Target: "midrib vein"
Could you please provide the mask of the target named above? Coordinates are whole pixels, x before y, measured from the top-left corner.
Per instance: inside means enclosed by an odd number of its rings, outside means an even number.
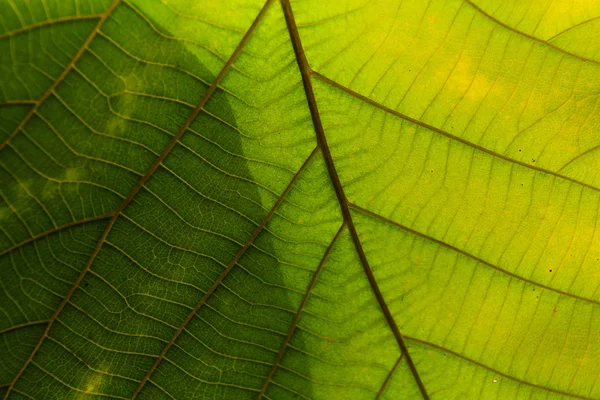
[[[363,249],[355,227],[349,207],[349,203],[336,170],[325,135],[311,81],[312,71],[307,61],[291,6],[289,0],[281,0],[286,22],[301,76],[318,143],[324,158],[328,172],[340,206],[344,221],[348,228],[356,251],[358,255],[372,290],[389,325],[407,362],[424,400],[430,400],[427,392],[409,353],[406,344],[378,286]]]
[[[212,95],[241,51],[248,41],[272,0],[268,0],[230,57],[224,65],[220,72],[196,106],[161,153],[119,206],[113,213],[105,229],[88,261],[75,282],[65,297],[49,320],[45,330],[22,367],[10,384],[4,398],[7,400],[15,384],[32,361],[59,315],[83,280],[101,249],[108,235],[122,211],[127,207],[170,152],[178,142],[192,122]],[[95,36],[101,26],[122,0],[115,0],[105,12],[92,33],[86,40],[61,77],[64,77],[73,67],[75,63]],[[48,91],[9,138],[0,146],[0,150],[18,132],[40,105],[50,94],[62,79],[60,78]]]
[[[342,225],[334,236],[323,256],[309,283],[290,327],[282,345],[277,355],[274,363],[264,383],[258,396],[258,400],[262,399],[279,365],[291,339],[297,327],[304,308],[322,270],[338,239],[346,228],[346,222],[344,221]]]
[[[550,175],[582,186],[600,193],[600,187],[589,184],[583,182],[554,171],[532,165],[493,151],[484,147],[466,140],[460,137],[411,117],[407,115],[390,108],[346,87],[339,83],[315,71],[311,71],[311,75],[321,81],[362,101],[387,113],[429,130],[482,152],[486,153],[492,156],[523,167]]]
[[[251,236],[240,249],[225,269],[209,289],[205,293],[198,303],[186,317],[162,350],[155,360],[152,366],[143,378],[130,400],[136,399],[170,349],[192,319],[197,313],[206,303],[210,297],[229,274],[240,259],[250,247],[262,232],[275,213],[304,171],[319,152],[321,150],[317,147],[312,151],[303,164],[294,175],[286,187]],[[273,0],[268,0],[259,13],[234,53],[228,62],[227,68],[232,64],[236,56],[243,49],[267,11]],[[225,67],[219,75],[220,79],[217,79],[216,84],[222,79],[226,72]]]
[[[0,146],[0,151],[9,143],[37,112],[39,108],[65,78],[72,69],[76,63],[84,53],[92,41],[98,33],[101,27],[112,14],[116,7],[120,4],[121,0],[114,0],[108,8],[99,16],[100,18],[97,23],[81,46],[67,65],[62,72],[47,90],[40,98],[21,122]]]

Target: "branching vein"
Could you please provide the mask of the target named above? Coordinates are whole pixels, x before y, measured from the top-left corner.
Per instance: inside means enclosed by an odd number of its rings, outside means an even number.
[[[289,0],[282,0],[285,18],[299,68],[301,73],[305,91],[319,146],[323,154],[329,175],[335,190],[344,220],[349,230],[355,247],[372,290],[403,354],[406,358],[411,371],[424,399],[429,400],[427,392],[408,351],[406,344],[378,286],[363,249],[350,212],[349,203],[340,180],[329,149],[317,105],[312,85],[311,70],[305,55],[298,30]]]

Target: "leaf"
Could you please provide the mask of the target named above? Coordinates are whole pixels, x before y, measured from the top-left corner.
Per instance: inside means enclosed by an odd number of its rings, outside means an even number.
[[[103,0],[0,0],[0,356],[0,394],[7,399],[75,398],[174,399],[202,398],[541,399],[600,399],[600,239],[597,233],[600,184],[599,127],[600,60],[597,48],[600,4],[592,2],[463,0],[348,2],[283,1]]]

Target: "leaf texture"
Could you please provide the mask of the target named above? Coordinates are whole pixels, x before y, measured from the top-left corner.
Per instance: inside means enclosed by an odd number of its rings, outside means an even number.
[[[600,3],[579,1],[401,0],[318,2],[314,1],[72,0],[0,0],[0,393],[5,399],[88,398],[151,399],[217,398],[222,399],[600,399],[600,239],[598,231],[600,196],[600,55]]]

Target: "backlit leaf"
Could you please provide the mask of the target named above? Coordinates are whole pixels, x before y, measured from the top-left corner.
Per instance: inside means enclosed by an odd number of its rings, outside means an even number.
[[[152,399],[538,399],[600,399],[600,101],[600,2],[577,0],[384,0],[370,1],[259,0],[0,0],[0,395],[6,399],[87,398]]]

